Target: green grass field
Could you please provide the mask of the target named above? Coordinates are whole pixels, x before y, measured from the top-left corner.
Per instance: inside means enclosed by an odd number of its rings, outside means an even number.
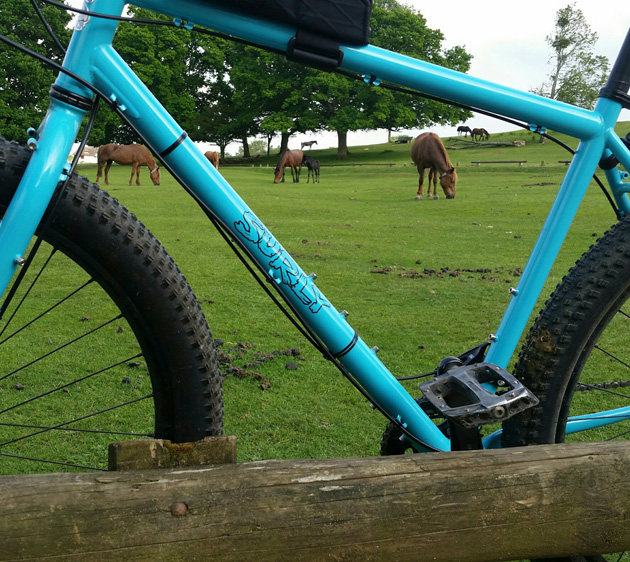
[[[508,288],[516,284],[564,174],[569,153],[552,143],[541,144],[530,132],[495,134],[490,141],[525,140],[526,146],[454,149],[448,151],[458,170],[457,198],[414,201],[418,178],[409,156],[410,146],[394,144],[352,147],[348,161],[337,162],[334,149],[309,151],[322,162],[321,184],[306,184],[306,169],[299,184],[273,184],[275,156],[254,167],[222,167],[220,171],[307,273],[316,272],[318,286],[337,309],[350,311],[349,321],[368,344],[380,347],[379,356],[397,377],[432,370],[443,356],[457,354],[485,340],[496,328],[509,299]],[[112,166],[108,191],[135,212],[167,248],[186,275],[203,306],[214,337],[224,340],[222,348],[233,366],[241,367],[261,354],[299,349],[299,356],[277,355],[266,363],[247,367],[240,378],[227,372],[224,384],[225,408],[225,433],[237,435],[239,461],[275,458],[341,457],[378,454],[380,437],[386,423],[318,352],[310,347],[258,287],[194,203],[163,170],[161,186],[152,186],[146,167],[141,172],[142,186],[127,186],[130,168]],[[546,296],[577,258],[616,220],[605,198],[593,182],[545,291]],[[476,160],[527,160],[527,164],[470,164]],[[78,172],[94,180],[97,167],[83,164]],[[462,145],[456,138],[444,140],[447,147]],[[298,364],[295,370],[286,369],[287,362]],[[408,387],[417,395],[415,382]]]

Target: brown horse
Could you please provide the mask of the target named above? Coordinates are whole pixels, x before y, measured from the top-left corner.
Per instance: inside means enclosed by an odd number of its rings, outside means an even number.
[[[412,146],[411,153],[412,161],[416,164],[419,175],[419,186],[415,200],[423,199],[423,189],[424,173],[425,169],[429,168],[429,183],[428,196],[430,192],[431,181],[433,184],[433,199],[439,199],[435,191],[438,177],[447,199],[451,199],[455,197],[456,190],[457,174],[449,159],[446,149],[438,136],[433,133],[423,133],[417,137]]]
[[[485,138],[486,141],[490,138],[490,134],[485,129],[481,128],[474,128],[471,132],[471,136],[473,140],[481,140]]]
[[[302,150],[287,150],[282,154],[278,163],[275,169],[274,183],[284,182],[284,177],[285,167],[289,166],[291,169],[293,183],[298,183],[304,156]]]
[[[315,140],[311,141],[303,142],[301,143],[301,147],[302,151],[305,147],[311,148],[314,144],[317,144],[317,141]]]
[[[105,169],[105,184],[109,186],[108,176],[108,172],[113,162],[123,165],[132,165],[132,172],[128,185],[132,185],[133,176],[136,175],[136,184],[140,186],[139,177],[139,171],[141,166],[145,164],[149,167],[151,179],[154,185],[160,185],[160,174],[159,167],[149,152],[144,146],[136,144],[128,145],[107,144],[99,147],[97,155],[98,165],[98,170],[95,182],[98,183],[101,176],[103,165],[106,164]]]
[[[206,151],[204,155],[213,165],[217,170],[219,167],[219,156],[217,152],[213,151]]]

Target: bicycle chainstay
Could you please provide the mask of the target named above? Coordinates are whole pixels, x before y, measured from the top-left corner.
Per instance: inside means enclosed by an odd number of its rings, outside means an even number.
[[[577,391],[607,390],[612,390],[625,387],[630,387],[630,380],[623,381],[616,381],[601,383],[594,383],[590,384],[584,383],[578,383],[576,387]]]

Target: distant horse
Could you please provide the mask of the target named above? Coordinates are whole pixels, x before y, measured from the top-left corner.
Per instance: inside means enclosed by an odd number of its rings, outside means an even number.
[[[275,169],[274,183],[284,182],[284,173],[287,166],[291,168],[293,183],[298,183],[304,156],[302,150],[295,150],[288,150],[283,153]]]
[[[469,133],[472,134],[472,130],[467,126],[459,126],[457,129],[458,136],[461,136],[462,132],[466,138]]]
[[[490,134],[485,129],[481,128],[474,128],[471,132],[471,136],[473,140],[481,140],[485,138],[486,141],[490,138]]]
[[[139,177],[139,173],[140,167],[144,164],[149,167],[151,179],[154,185],[160,185],[160,174],[159,167],[150,153],[144,146],[136,144],[128,145],[107,144],[99,147],[97,154],[98,168],[96,179],[97,184],[102,173],[102,169],[105,164],[105,184],[109,186],[108,176],[108,172],[113,162],[123,165],[132,165],[132,172],[128,185],[132,185],[133,176],[136,175],[136,184],[140,186]]]
[[[423,133],[417,137],[412,146],[411,153],[412,161],[416,164],[419,175],[419,186],[415,200],[423,199],[423,189],[424,173],[425,169],[429,168],[429,188],[427,193],[430,197],[431,185],[433,182],[433,199],[439,199],[435,192],[438,177],[447,199],[455,198],[457,177],[456,171],[449,159],[446,149],[438,136],[433,133]]]
[[[217,170],[219,167],[219,156],[217,152],[213,151],[206,151],[204,155],[211,163]]]
[[[301,144],[301,148],[302,150],[306,147],[310,148],[315,144],[317,144],[317,141],[313,140],[313,141],[302,142]]]
[[[310,156],[305,155],[303,159],[303,164],[308,168],[307,183],[308,183],[312,173],[313,183],[319,183],[320,173],[320,162],[317,160],[313,160]]]

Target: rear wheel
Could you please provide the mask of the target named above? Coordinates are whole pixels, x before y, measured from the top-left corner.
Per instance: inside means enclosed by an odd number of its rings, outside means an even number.
[[[578,433],[567,432],[567,418],[630,406],[630,346],[627,332],[630,318],[630,220],[627,216],[602,237],[575,265],[550,297],[531,330],[515,365],[515,374],[540,400],[539,405],[503,423],[503,446],[510,446],[577,441],[601,441],[613,439],[627,439],[630,434],[630,420],[622,419],[616,423]],[[607,560],[630,560],[628,554],[617,553],[613,555],[579,558],[553,559],[564,562],[597,562]]]
[[[153,436],[183,443],[222,433],[222,401],[220,373],[211,335],[202,311],[188,283],[166,251],[137,218],[87,179],[73,175],[52,212],[48,212],[37,234],[43,240],[0,324],[0,473],[58,471],[66,467],[106,469],[108,443]],[[31,153],[18,145],[0,140],[0,210],[4,213]]]

